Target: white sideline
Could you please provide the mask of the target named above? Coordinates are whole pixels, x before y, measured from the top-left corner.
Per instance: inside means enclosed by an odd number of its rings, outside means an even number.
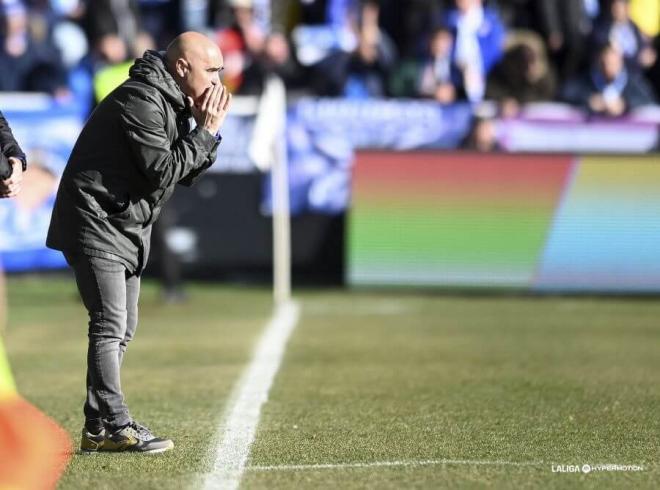
[[[286,302],[276,308],[257,345],[251,362],[237,384],[223,420],[219,426],[218,445],[216,449],[214,467],[206,476],[203,489],[237,489],[240,483],[259,420],[261,408],[267,399],[270,388],[281,363],[287,342],[298,321],[301,308],[294,302]]]
[[[262,466],[251,466],[246,468],[246,470],[260,472],[283,471],[297,471],[312,470],[335,469],[367,468],[378,467],[409,467],[439,465],[480,465],[503,466],[542,466],[546,464],[542,462],[523,462],[476,460],[467,460],[440,459],[436,460],[402,461],[387,461],[364,463],[313,464],[303,465],[284,465]]]

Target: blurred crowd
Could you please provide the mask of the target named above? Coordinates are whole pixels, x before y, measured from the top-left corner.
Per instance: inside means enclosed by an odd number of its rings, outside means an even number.
[[[204,31],[217,40],[225,56],[224,81],[235,94],[260,94],[267,76],[274,72],[284,80],[291,94],[362,98],[395,97],[431,99],[441,103],[495,101],[500,115],[515,116],[526,103],[561,100],[597,115],[618,116],[660,100],[660,63],[658,59],[660,20],[660,0],[1,0],[0,91],[44,91],[63,101],[73,97],[90,107],[125,77],[132,60],[148,49],[163,49],[172,37],[185,30]]]

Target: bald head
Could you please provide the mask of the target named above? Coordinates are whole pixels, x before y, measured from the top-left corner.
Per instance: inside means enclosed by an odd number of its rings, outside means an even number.
[[[167,68],[183,92],[195,101],[199,99],[204,93],[208,89],[219,82],[219,74],[224,64],[223,56],[217,44],[203,34],[191,31],[177,36],[167,47],[166,56]]]

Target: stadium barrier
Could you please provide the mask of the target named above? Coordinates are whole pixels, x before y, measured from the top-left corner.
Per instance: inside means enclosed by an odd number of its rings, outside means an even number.
[[[594,240],[600,235],[579,233],[577,229],[553,227],[565,208],[563,197],[583,181],[572,179],[600,168],[609,170],[609,180],[619,182],[616,168],[636,169],[646,177],[638,182],[653,182],[653,156],[646,160],[630,159],[626,153],[647,154],[658,147],[659,109],[655,106],[624,120],[602,121],[588,120],[583,114],[559,105],[529,107],[521,118],[496,123],[500,146],[513,152],[531,149],[542,154],[523,154],[510,158],[512,166],[492,163],[500,157],[476,158],[454,152],[470,127],[472,110],[468,105],[443,106],[423,101],[353,101],[338,99],[303,99],[289,106],[286,127],[286,149],[279,147],[281,162],[288,158],[289,199],[293,216],[291,267],[297,278],[315,282],[356,284],[396,282],[366,277],[380,267],[395,267],[396,241],[392,243],[390,258],[378,263],[376,250],[371,262],[372,272],[366,274],[364,252],[369,250],[369,235],[360,226],[369,212],[369,194],[380,182],[372,176],[365,188],[364,172],[378,175],[368,151],[376,149],[386,164],[410,170],[412,181],[422,164],[413,155],[422,150],[440,171],[452,161],[471,160],[472,177],[478,180],[488,176],[493,190],[505,185],[507,178],[518,179],[547,167],[564,179],[555,185],[564,192],[544,204],[546,238],[569,233]],[[268,173],[263,181],[259,151],[269,147],[257,128],[274,127],[271,120],[257,117],[259,107],[270,107],[255,98],[236,98],[233,110],[224,127],[218,161],[194,189],[179,189],[169,206],[176,212],[175,225],[169,234],[173,247],[183,260],[185,273],[221,278],[269,278],[273,257],[271,180]],[[83,122],[75,108],[59,106],[45,98],[1,95],[0,102],[18,138],[30,154],[32,176],[40,185],[27,184],[23,199],[0,201],[0,257],[9,271],[64,267],[62,256],[43,247],[56,181]],[[646,243],[631,239],[625,256],[611,250],[610,257],[589,273],[577,268],[571,277],[569,264],[563,264],[562,276],[552,275],[546,255],[569,241],[536,241],[535,263],[528,250],[509,264],[486,253],[483,258],[497,262],[499,269],[441,271],[445,279],[409,280],[406,284],[467,285],[507,287],[637,291],[657,290],[657,279],[638,274],[643,265],[625,265],[624,257],[655,260],[653,254],[642,255],[629,245]],[[390,205],[410,210],[405,197],[417,194],[405,179],[393,192]],[[649,205],[649,201],[612,201],[628,208],[627,221],[635,223],[644,216],[637,211]],[[598,177],[593,178],[586,196],[614,192]],[[428,194],[428,213],[442,205],[443,196]],[[633,181],[613,191],[621,194],[641,192]],[[499,197],[491,194],[473,197],[487,210],[486,199]],[[602,161],[585,155],[602,152],[612,154]],[[523,197],[510,201],[511,206],[526,206]],[[583,250],[594,244],[585,238],[578,243]],[[516,241],[510,241],[509,259],[516,253]],[[529,180],[528,185],[547,187],[545,181]],[[477,192],[469,189],[469,174],[461,187],[465,192]],[[438,226],[431,233],[445,235],[448,229]],[[622,220],[602,224],[606,227],[623,226]],[[350,234],[345,236],[345,221],[350,215]],[[598,213],[591,208],[592,220],[600,220]],[[586,218],[578,223],[582,230],[589,222]],[[514,169],[519,167],[524,175],[516,177]],[[623,273],[628,278],[616,286]],[[579,278],[592,282],[580,286]],[[499,228],[507,229],[503,220]]]

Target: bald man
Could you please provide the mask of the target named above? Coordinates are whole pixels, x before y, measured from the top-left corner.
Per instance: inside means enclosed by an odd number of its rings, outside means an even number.
[[[177,37],[164,52],[147,51],[130,69],[130,77],[99,104],[86,123],[75,145],[62,176],[51,220],[47,241],[49,247],[62,251],[73,270],[80,295],[88,312],[87,395],[84,407],[85,424],[82,431],[81,450],[85,452],[110,451],[162,452],[173,448],[172,440],[157,437],[130,415],[121,389],[120,370],[126,349],[136,330],[140,279],[148,257],[152,224],[157,220],[161,209],[178,184],[189,186],[215,161],[220,129],[230,108],[231,96],[218,78],[223,67],[223,57],[217,45],[200,33],[188,32]]]

